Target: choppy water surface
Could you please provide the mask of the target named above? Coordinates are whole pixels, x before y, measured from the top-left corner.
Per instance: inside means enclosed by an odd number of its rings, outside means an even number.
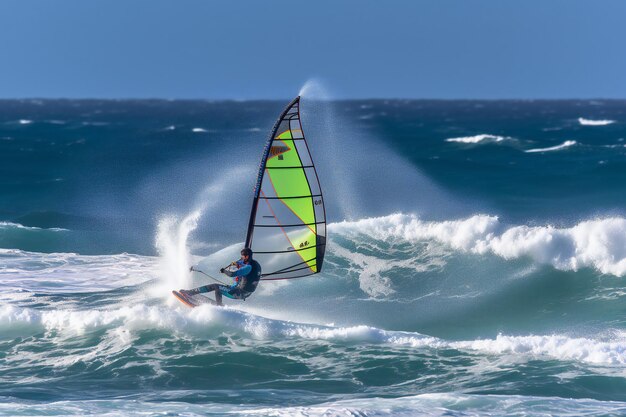
[[[278,102],[56,101],[0,101],[0,415],[475,415],[622,415],[626,413],[626,212],[626,101],[360,101],[320,102],[303,97],[302,118],[327,201],[330,239],[323,272],[314,278],[263,284],[251,299],[221,309],[208,306],[188,310],[169,295],[171,289],[206,283],[202,275],[188,275],[188,264],[198,262],[212,272],[236,256],[244,239],[256,168],[266,135],[284,103]]]

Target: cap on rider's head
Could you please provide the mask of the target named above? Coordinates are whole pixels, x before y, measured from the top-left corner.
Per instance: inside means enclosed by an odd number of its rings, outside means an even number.
[[[246,256],[250,258],[251,259],[253,254],[252,250],[249,248],[245,248],[241,250],[241,254],[242,256]]]

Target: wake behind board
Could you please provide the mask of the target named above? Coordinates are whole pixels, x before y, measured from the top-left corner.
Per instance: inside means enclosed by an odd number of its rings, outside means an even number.
[[[200,295],[186,296],[175,290],[173,290],[172,293],[178,300],[187,306],[192,308],[201,305],[205,304],[216,305],[217,307],[217,303],[213,300],[207,297]]]

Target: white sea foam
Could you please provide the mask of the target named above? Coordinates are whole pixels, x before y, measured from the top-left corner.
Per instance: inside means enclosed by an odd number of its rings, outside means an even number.
[[[27,125],[33,123],[33,121],[31,120],[25,119],[21,119],[17,122],[22,125]]]
[[[399,240],[411,242],[433,240],[443,243],[456,250],[478,254],[494,254],[506,259],[529,258],[538,263],[551,265],[560,270],[576,270],[587,267],[594,268],[602,273],[620,276],[626,276],[626,219],[615,217],[584,221],[570,228],[556,228],[552,226],[519,226],[507,227],[501,224],[496,216],[476,215],[466,219],[440,222],[422,221],[414,215],[395,214],[389,216],[365,219],[354,222],[342,222],[329,225],[330,232],[351,236],[360,234],[381,240]]]
[[[329,253],[334,256],[338,256],[349,261],[348,273],[354,272],[358,274],[359,285],[361,290],[372,298],[386,298],[397,291],[393,288],[393,283],[386,273],[394,269],[401,269],[412,270],[418,272],[424,272],[440,268],[446,263],[441,258],[440,253],[434,253],[434,248],[430,254],[432,257],[422,257],[418,259],[414,257],[384,258],[380,258],[376,256],[363,254],[358,251],[351,251],[337,244],[329,245]]]
[[[512,140],[512,138],[488,134],[479,134],[479,135],[464,137],[449,138],[444,141],[448,142],[452,142],[468,144],[489,143],[494,143],[501,142],[507,140]]]
[[[416,348],[452,349],[476,351],[488,354],[507,355],[512,354],[526,357],[527,359],[540,357],[571,361],[576,361],[601,365],[626,365],[626,337],[617,337],[609,341],[590,338],[574,338],[563,335],[538,335],[516,336],[499,335],[494,339],[483,339],[463,341],[449,341],[416,333],[383,330],[367,326],[358,326],[343,328],[331,328],[302,325],[280,322],[274,322],[280,327],[273,332],[289,336],[295,336],[307,339],[314,339],[368,343],[380,343],[405,346]]]
[[[612,341],[605,341],[588,338],[572,338],[562,335],[545,335],[513,336],[499,335],[494,339],[485,339],[470,341],[453,342],[449,343],[450,347],[461,349],[469,349],[492,354],[508,354],[554,358],[560,360],[570,360],[602,365],[626,365],[626,338],[622,338]]]
[[[150,288],[153,296],[159,295],[169,297],[172,289],[187,288],[191,285],[191,275],[188,268],[193,264],[189,248],[189,238],[198,225],[200,219],[218,204],[221,199],[216,196],[222,196],[226,190],[233,188],[235,183],[240,180],[242,172],[245,172],[245,167],[236,167],[224,171],[216,180],[206,186],[198,195],[196,204],[186,216],[166,215],[159,220],[155,244],[160,256],[159,260],[160,268],[159,272],[160,282]]]
[[[454,392],[447,393],[430,393],[399,397],[384,397],[373,396],[331,401],[303,406],[269,406],[239,405],[217,402],[198,404],[180,401],[141,401],[136,399],[78,400],[34,403],[13,401],[0,404],[0,414],[15,416],[29,416],[38,415],[70,417],[75,416],[100,416],[105,417],[159,415],[183,415],[187,417],[214,416],[227,416],[250,417],[254,416],[293,417],[403,417],[421,416],[434,417],[457,415],[468,416],[496,416],[509,415],[535,417],[552,415],[577,416],[624,415],[626,411],[626,403],[622,402],[539,396],[465,394]]]
[[[380,273],[390,268],[392,261],[379,259],[375,257],[353,252],[336,245],[332,250],[334,254],[350,260],[353,265],[358,268],[360,289],[372,297],[384,297],[394,293],[395,291],[392,287],[390,279]]]
[[[546,152],[562,150],[568,148],[577,144],[578,143],[574,140],[568,140],[562,143],[562,144],[551,147],[543,148],[537,148],[526,150],[523,152],[529,153]]]
[[[0,229],[18,229],[34,231],[39,230],[43,230],[57,232],[69,231],[68,229],[60,228],[43,228],[37,227],[27,226],[17,223],[2,221],[0,221]],[[57,181],[57,179],[54,180]]]
[[[606,120],[608,119],[602,120],[596,120],[588,119],[580,117],[578,120],[579,123],[584,126],[602,126],[609,125],[615,123],[615,120]]]
[[[0,271],[0,299],[12,298],[17,291],[57,293],[87,292],[109,290],[125,286],[137,285],[154,278],[157,271],[156,258],[127,254],[89,256],[72,253],[43,253],[31,252],[14,249],[0,249],[0,260],[2,264]]]
[[[135,332],[150,329],[164,329],[176,333],[183,333],[196,338],[214,337],[225,332],[235,332],[254,339],[278,339],[291,338],[329,341],[333,343],[368,343],[420,349],[453,349],[492,355],[513,355],[516,361],[546,358],[567,361],[575,361],[597,365],[622,367],[626,365],[626,337],[618,332],[614,334],[612,339],[573,337],[558,334],[513,336],[500,334],[496,338],[459,341],[450,341],[413,332],[389,331],[363,325],[347,327],[322,326],[270,319],[234,309],[206,306],[192,309],[136,303],[128,306],[99,310],[39,310],[8,305],[0,306],[0,328],[4,337],[10,337],[21,331],[22,335],[44,333],[54,337],[71,339],[76,336],[95,331],[106,330],[114,341],[108,340],[107,347],[127,345],[133,341]],[[69,357],[61,359],[53,358],[54,366],[64,366],[76,362],[76,358]],[[88,360],[81,351],[81,360]],[[97,352],[88,354],[97,357]]]
[[[452,392],[450,393],[431,393],[393,398],[365,398],[331,401],[316,405],[258,409],[237,411],[237,415],[246,416],[269,416],[280,417],[284,416],[319,417],[359,416],[368,417],[449,416],[453,415],[472,416],[494,416],[511,415],[528,417],[554,415],[572,416],[621,415],[626,411],[626,403],[622,402],[552,397],[542,397],[507,395],[471,395]]]
[[[194,128],[193,127],[192,132],[197,133],[205,133],[209,131],[203,128]]]

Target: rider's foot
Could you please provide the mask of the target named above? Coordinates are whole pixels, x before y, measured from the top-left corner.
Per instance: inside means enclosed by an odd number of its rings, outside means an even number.
[[[180,288],[179,293],[186,297],[193,296],[195,293],[194,294],[193,290],[187,290],[181,289]]]

